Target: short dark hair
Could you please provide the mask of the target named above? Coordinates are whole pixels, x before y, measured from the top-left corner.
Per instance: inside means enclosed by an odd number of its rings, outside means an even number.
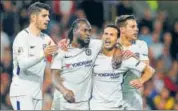
[[[116,25],[112,24],[108,24],[108,26],[107,24],[105,28],[109,28],[107,27],[113,28],[117,30],[117,38],[119,38],[120,34],[120,30],[119,29]]]
[[[80,19],[76,19],[72,24],[70,29],[68,33],[68,37],[70,40],[71,43],[73,39],[73,30],[77,28],[78,28],[78,24],[81,22],[89,23],[90,24],[88,20],[84,18],[78,18]]]
[[[50,8],[49,5],[44,3],[38,2],[34,2],[36,3],[31,4],[28,9],[28,14],[30,18],[31,14],[40,12],[42,8],[43,9],[48,10],[49,12]]]
[[[137,19],[133,16],[135,15],[122,15],[118,17],[117,17],[115,21],[115,26],[116,24],[118,28],[128,25],[126,23],[127,20],[131,20],[131,19],[135,20]]]

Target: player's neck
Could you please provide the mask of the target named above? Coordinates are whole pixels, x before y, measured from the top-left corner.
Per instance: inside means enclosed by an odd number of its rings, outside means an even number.
[[[132,42],[129,40],[128,39],[128,38],[124,36],[120,36],[119,42],[122,46],[127,47],[131,46]]]
[[[29,30],[31,34],[35,36],[39,36],[41,32],[42,31],[38,29],[34,24],[30,24],[29,26]]]
[[[71,47],[77,48],[81,48],[80,44],[75,40],[73,40],[71,44],[73,46]]]
[[[110,50],[109,50],[105,48],[103,48],[102,51],[103,54],[107,56],[112,56],[114,54],[115,48],[114,48]]]

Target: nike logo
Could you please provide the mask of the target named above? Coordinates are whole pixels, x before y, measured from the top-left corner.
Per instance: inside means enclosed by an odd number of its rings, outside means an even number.
[[[35,47],[36,46],[30,46],[31,49]]]
[[[69,58],[73,56],[71,56],[64,56],[64,58]]]

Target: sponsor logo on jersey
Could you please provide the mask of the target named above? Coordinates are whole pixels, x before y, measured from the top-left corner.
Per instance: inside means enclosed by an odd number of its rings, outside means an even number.
[[[121,73],[97,73],[96,75],[100,77],[110,77],[112,79],[119,78],[120,74]]]
[[[76,63],[70,64],[65,64],[64,68],[65,66],[67,69],[72,68],[78,67],[82,66],[89,67],[92,65],[92,60],[87,60],[89,61],[84,61]]]

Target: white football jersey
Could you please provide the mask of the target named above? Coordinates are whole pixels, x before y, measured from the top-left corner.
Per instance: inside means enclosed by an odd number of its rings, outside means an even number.
[[[92,106],[92,102],[104,105],[106,107],[118,107],[119,103],[123,100],[122,93],[122,89],[121,84],[123,81],[123,74],[129,70],[135,70],[139,72],[142,72],[144,69],[146,65],[146,64],[132,57],[126,60],[122,61],[122,62],[121,66],[117,69],[113,69],[112,64],[112,57],[109,57],[102,54],[100,54],[97,58],[95,63],[94,70],[94,74],[95,74],[93,82],[93,87],[91,103]]]
[[[145,42],[141,40],[136,40],[131,46],[127,47],[127,48],[123,46],[123,50],[129,50],[134,53],[135,53],[139,60],[142,61],[149,60],[148,55],[148,48],[146,42]],[[125,91],[134,89],[136,89],[131,86],[129,84],[130,81],[138,78],[141,77],[141,73],[137,71],[128,71],[128,72],[124,74],[124,80],[122,86],[123,84],[123,90]]]
[[[14,65],[13,72],[13,77],[11,85],[10,96],[30,95],[35,98],[40,98],[40,100],[42,96],[41,92],[43,81],[44,72],[46,65],[46,59],[44,58],[44,54],[43,50],[47,44],[49,44],[51,41],[53,45],[54,43],[51,38],[47,35],[43,33],[41,33],[38,37],[31,34],[28,28],[27,28],[18,33],[18,34],[15,39],[13,45],[13,67]],[[43,54],[43,56],[41,55],[39,54]]]
[[[97,56],[100,50],[102,45],[102,41],[96,39],[91,39],[90,43],[88,48],[74,48],[70,46],[66,52],[59,50],[58,54],[54,59],[52,64],[51,69],[57,69],[61,70],[61,77],[64,78],[63,85],[68,89],[72,90],[74,93],[76,102],[86,101],[89,100],[89,99],[91,95],[91,89],[92,69]],[[56,89],[54,94],[54,98],[60,98],[64,99],[61,93]]]

